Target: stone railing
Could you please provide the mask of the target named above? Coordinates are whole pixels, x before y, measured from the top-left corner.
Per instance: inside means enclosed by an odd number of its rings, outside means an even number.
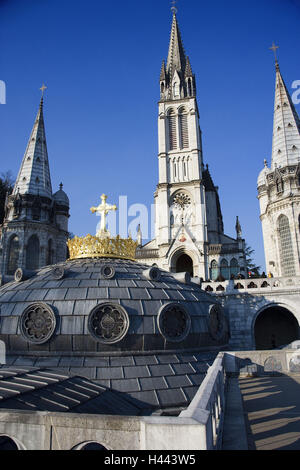
[[[209,244],[207,248],[208,248],[208,254],[210,255],[225,254],[236,253],[237,251],[237,244],[231,243],[227,243],[229,244]]]
[[[158,258],[158,250],[156,249],[142,249],[137,248],[136,253],[136,259],[143,259]]]
[[[216,281],[211,281],[213,282],[206,281],[202,283],[202,289],[208,292],[217,293],[215,294],[229,293],[233,294],[237,292],[241,293],[243,291],[262,289],[267,289],[275,290],[279,288],[288,288],[292,286],[299,287],[300,285],[300,276],[296,276],[294,277],[266,278],[253,278],[237,280],[228,280],[220,282]]]
[[[197,444],[199,449],[210,450],[216,450],[221,449],[222,443],[222,436],[225,408],[225,385],[224,362],[224,353],[219,353],[213,364],[209,369],[199,389],[189,407],[180,414],[180,418],[191,418],[197,421],[203,429],[202,436],[202,442]]]

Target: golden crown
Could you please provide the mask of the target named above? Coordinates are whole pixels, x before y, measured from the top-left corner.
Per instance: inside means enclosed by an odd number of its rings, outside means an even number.
[[[69,259],[92,258],[98,257],[117,258],[135,260],[136,249],[139,243],[131,238],[123,239],[118,235],[115,237],[111,237],[110,234],[106,228],[106,216],[109,211],[117,209],[116,205],[110,205],[106,203],[107,197],[104,193],[101,197],[101,204],[97,207],[93,207],[90,209],[92,213],[96,213],[101,216],[100,228],[97,232],[96,236],[88,235],[84,237],[75,236],[73,239],[69,239],[67,243],[69,251]]]
[[[103,257],[135,260],[135,254],[138,243],[130,238],[124,239],[119,237],[121,236],[102,238],[88,234],[86,237],[79,237],[75,236],[73,239],[69,239],[67,243],[69,250],[69,259],[88,258]]]

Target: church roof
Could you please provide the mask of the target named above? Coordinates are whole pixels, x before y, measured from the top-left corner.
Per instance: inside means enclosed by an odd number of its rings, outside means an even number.
[[[13,195],[20,194],[28,194],[44,196],[51,198],[52,196],[52,192],[50,172],[48,158],[44,121],[43,112],[43,98],[41,98],[38,112],[34,124],[21,165],[17,179],[13,191]]]
[[[279,167],[292,164],[297,164],[300,160],[300,121],[290,95],[281,74],[277,60],[276,63],[276,73],[275,96],[274,112],[273,131],[272,160],[271,169],[274,170],[276,166]]]

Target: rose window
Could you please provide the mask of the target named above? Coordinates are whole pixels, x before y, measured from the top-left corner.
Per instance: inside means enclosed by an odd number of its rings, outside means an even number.
[[[114,343],[120,341],[127,333],[129,325],[129,318],[127,313],[124,308],[119,305],[110,303],[105,303],[96,306],[90,314],[88,324],[89,331],[97,340],[103,343]]]
[[[183,210],[188,207],[191,203],[191,198],[185,193],[177,193],[173,200],[173,204],[174,204],[176,208],[183,209]]]
[[[158,327],[161,334],[165,337],[167,341],[176,342],[183,341],[188,334],[190,329],[191,323],[190,317],[184,308],[180,305],[175,303],[171,303],[163,306],[158,316]]]
[[[56,320],[55,315],[53,311],[48,305],[41,303],[35,303],[26,308],[23,313],[20,320],[20,329],[22,334],[25,339],[37,344],[42,344],[49,340],[54,332],[56,324]]]

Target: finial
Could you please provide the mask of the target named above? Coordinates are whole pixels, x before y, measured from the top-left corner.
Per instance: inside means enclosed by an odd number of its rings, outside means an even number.
[[[63,183],[60,183],[59,188],[61,191],[63,187]]]
[[[43,83],[41,88],[40,89],[42,92],[42,99],[43,97],[44,91],[47,87],[43,84],[45,83]]]
[[[264,166],[267,167],[267,161],[268,160],[264,159]]]
[[[273,41],[272,46],[271,48],[270,46],[270,50],[273,50],[275,59],[275,63],[277,67],[278,65],[277,54],[277,50],[279,47],[280,46],[276,46]]]
[[[171,10],[173,13],[173,15],[176,15],[177,11],[176,5],[177,1],[178,0],[172,0],[171,3],[172,5]]]

